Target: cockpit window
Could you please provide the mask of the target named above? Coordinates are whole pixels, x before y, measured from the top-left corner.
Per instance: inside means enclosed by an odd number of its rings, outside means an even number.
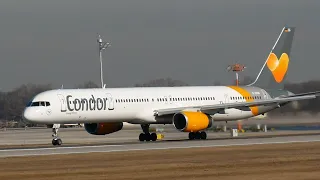
[[[30,106],[32,107],[37,106],[50,106],[50,102],[40,101],[36,101],[38,102],[29,102],[27,105],[27,107],[31,107]]]
[[[32,102],[31,100],[30,102],[28,102],[26,106],[28,107],[31,106]]]
[[[34,102],[30,105],[33,106],[39,106],[40,102]]]

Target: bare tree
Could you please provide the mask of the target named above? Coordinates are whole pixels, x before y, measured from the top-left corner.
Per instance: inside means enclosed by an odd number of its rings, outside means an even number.
[[[35,95],[46,90],[52,89],[52,86],[49,84],[40,85],[30,84],[25,84],[20,86],[9,92],[0,92],[0,120],[17,120],[21,119],[21,115],[23,110],[28,102],[32,100]],[[270,115],[274,115],[289,112],[308,112],[311,114],[317,114],[320,110],[320,99],[316,98],[311,100],[299,101],[299,108],[298,110],[289,105],[276,110],[269,113]],[[294,93],[298,93],[309,92],[320,90],[320,81],[307,81],[309,82],[297,83],[285,83],[285,89],[290,91]],[[184,86],[188,86],[188,84],[182,81],[176,80],[169,78],[162,78],[135,85],[137,87],[163,87]],[[98,88],[99,86],[92,81],[88,81],[81,85],[78,85],[78,88]],[[242,81],[242,84],[247,84],[251,82],[251,78],[247,77]],[[215,85],[222,84],[217,81],[215,81]]]
[[[85,82],[82,84],[76,86],[76,88],[99,88],[99,86],[95,83],[92,81],[88,81],[86,82]]]

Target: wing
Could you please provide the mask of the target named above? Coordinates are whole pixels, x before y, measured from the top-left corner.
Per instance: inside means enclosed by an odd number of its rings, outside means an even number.
[[[316,91],[318,92],[314,92],[299,94],[291,95],[289,96],[276,98],[268,100],[260,100],[252,102],[241,102],[231,103],[219,104],[200,106],[191,106],[187,107],[171,108],[155,110],[154,113],[155,116],[160,116],[178,113],[179,112],[183,110],[190,109],[195,109],[202,112],[212,110],[216,110],[232,108],[248,107],[257,106],[267,106],[276,105],[280,106],[280,104],[287,103],[289,102],[303,100],[312,99],[316,98],[317,95],[320,95],[320,91]]]

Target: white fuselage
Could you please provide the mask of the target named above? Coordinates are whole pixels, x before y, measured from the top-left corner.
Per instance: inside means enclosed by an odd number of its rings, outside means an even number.
[[[80,123],[103,122],[118,122],[141,123],[148,123],[167,124],[172,123],[172,116],[159,118],[154,115],[153,110],[182,107],[199,106],[237,102],[243,102],[247,99],[243,99],[241,94],[233,89],[226,86],[192,86],[190,87],[159,87],[137,88],[77,89],[63,89],[47,91],[39,94],[32,99],[32,102],[39,102],[40,106],[27,106],[23,114],[24,119],[36,123]],[[215,112],[211,114],[215,121],[225,121],[242,119],[256,116],[249,110],[244,110],[232,108],[219,113]],[[267,99],[271,97],[262,89],[256,88],[254,93],[259,97],[255,100]],[[264,110],[265,112],[274,109],[273,106]],[[40,104],[46,104],[44,107]]]

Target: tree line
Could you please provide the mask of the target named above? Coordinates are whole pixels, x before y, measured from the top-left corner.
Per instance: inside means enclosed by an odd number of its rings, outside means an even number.
[[[0,121],[12,121],[10,120],[20,121],[23,110],[28,102],[37,94],[44,91],[52,89],[52,85],[48,84],[37,85],[35,84],[25,84],[18,87],[11,91],[7,92],[0,92]],[[275,114],[291,112],[305,112],[313,114],[317,114],[320,109],[320,102],[319,98],[315,98],[317,99],[303,101],[299,101],[298,111],[291,106],[287,106],[279,109],[275,111],[271,112],[271,115]],[[320,90],[320,81],[313,80],[315,81],[311,81],[300,83],[286,83],[284,88],[294,93],[300,93]],[[144,83],[140,83],[133,85],[136,87],[163,87],[184,86],[188,86],[188,84],[182,81],[176,80],[169,78],[163,78],[150,81]],[[91,81],[89,81],[75,87],[78,88],[96,88],[100,86]],[[243,84],[247,84],[247,81],[251,81],[251,78],[247,78],[243,81],[239,83]],[[222,84],[216,81],[212,85]]]

